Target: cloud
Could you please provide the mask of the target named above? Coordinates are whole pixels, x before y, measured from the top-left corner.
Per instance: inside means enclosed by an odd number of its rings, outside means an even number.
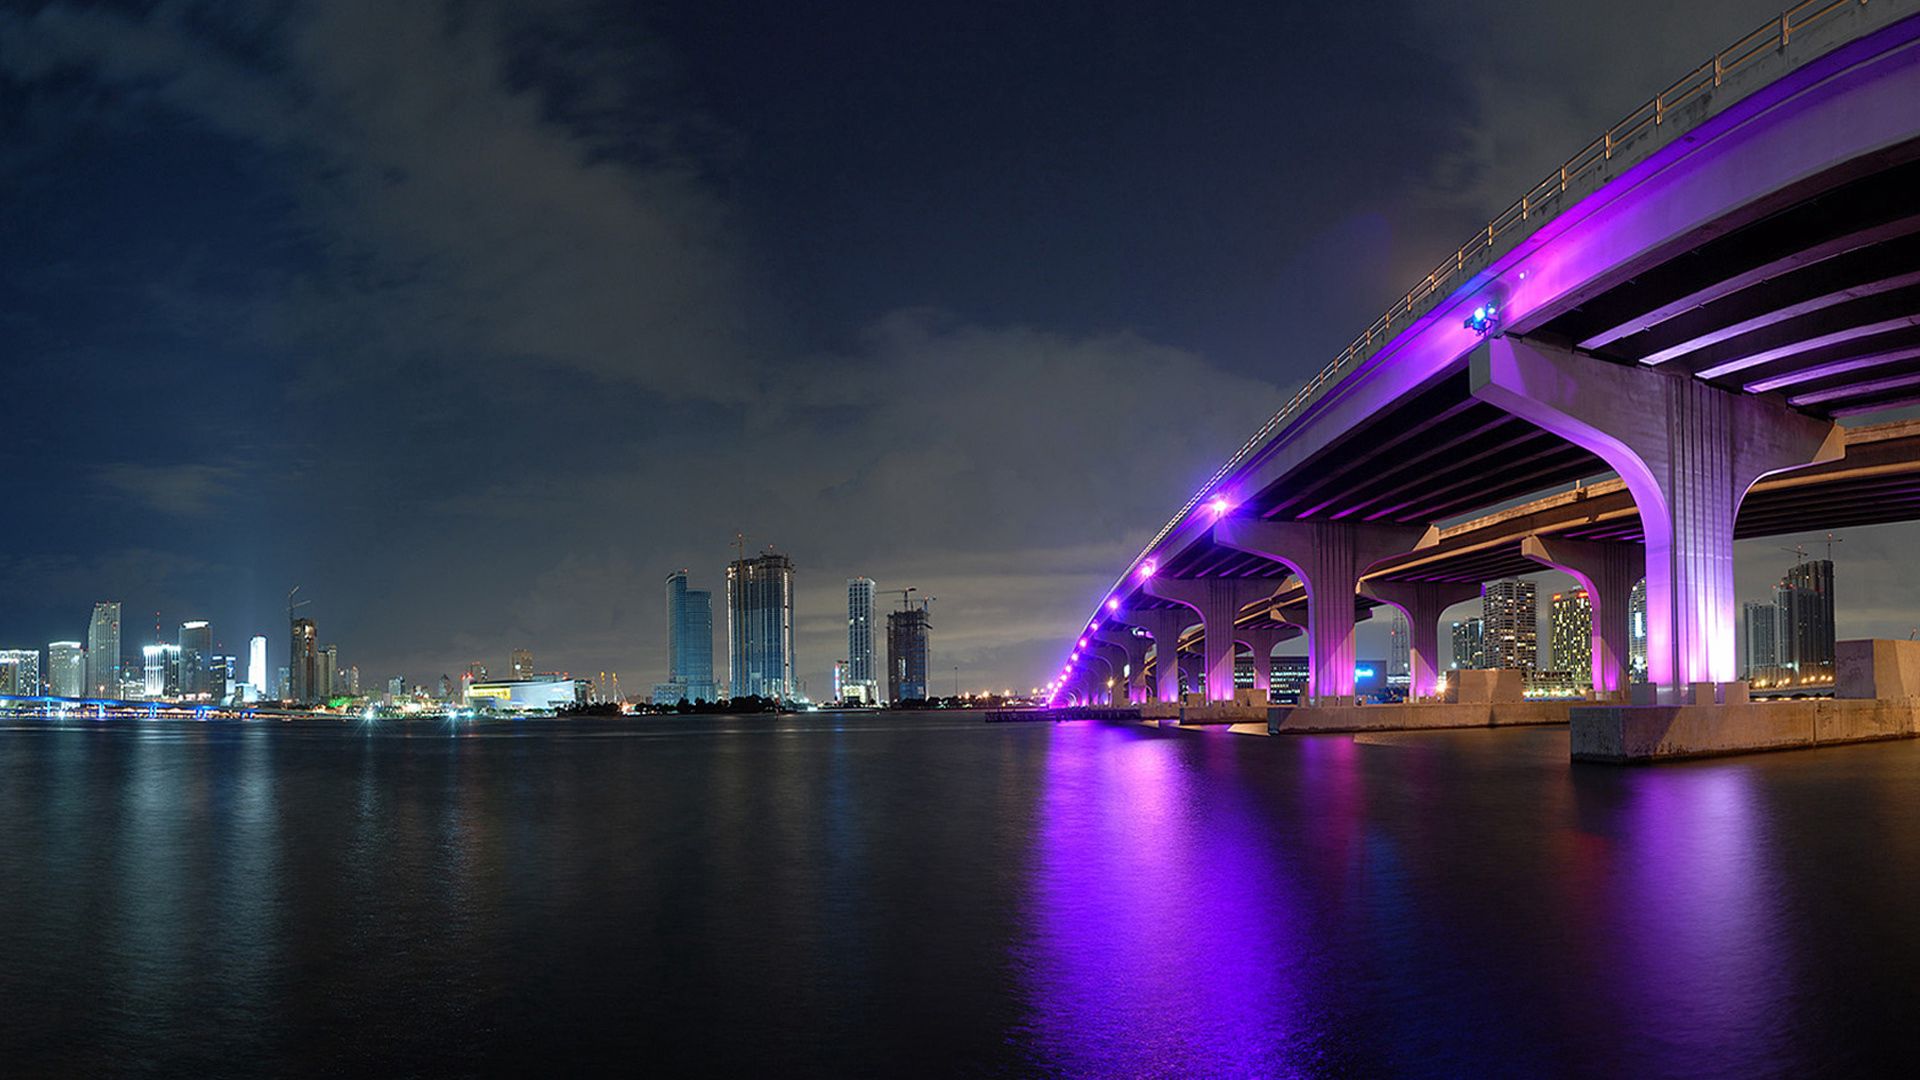
[[[233,493],[242,471],[232,467],[201,464],[150,465],[133,463],[119,463],[97,467],[93,474],[102,493],[115,500],[130,501],[145,508],[176,517],[194,517],[206,514]]]

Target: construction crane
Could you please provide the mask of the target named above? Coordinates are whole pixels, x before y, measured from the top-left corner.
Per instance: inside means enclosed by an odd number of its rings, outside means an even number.
[[[1805,544],[1798,544],[1790,548],[1784,547],[1778,550],[1794,554],[1800,562],[1805,562],[1808,557],[1808,551]],[[1826,535],[1826,555],[1827,561],[1831,562],[1833,554],[1833,544],[1843,542],[1845,538],[1840,538],[1829,531]]]
[[[915,602],[911,599],[910,594],[918,592],[917,586],[901,589],[875,590],[890,596],[896,595],[900,597],[899,610],[904,611],[911,609],[911,604]],[[921,611],[927,611],[931,603],[936,602],[938,598],[932,597],[926,597],[917,601],[921,606]]]
[[[293,620],[295,611],[300,607],[310,604],[312,600],[301,600],[296,603],[294,597],[302,586],[296,585],[287,593],[287,612],[289,625]]]

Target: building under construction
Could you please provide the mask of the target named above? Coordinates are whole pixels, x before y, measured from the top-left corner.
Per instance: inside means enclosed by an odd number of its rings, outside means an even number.
[[[924,700],[928,697],[930,662],[930,614],[924,601],[919,605],[888,613],[887,619],[888,665],[888,695],[891,702]]]

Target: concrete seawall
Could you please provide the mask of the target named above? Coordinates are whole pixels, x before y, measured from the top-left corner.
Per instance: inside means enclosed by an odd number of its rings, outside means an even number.
[[[1920,732],[1920,698],[1892,699],[1813,699],[1717,705],[1578,706],[1570,711],[1570,752],[1574,760],[1616,763],[1638,763],[1916,737]]]
[[[1268,731],[1273,734],[1435,730],[1446,729],[1545,725],[1567,723],[1572,701],[1524,701],[1516,702],[1370,704],[1362,706],[1276,706],[1268,711]]]

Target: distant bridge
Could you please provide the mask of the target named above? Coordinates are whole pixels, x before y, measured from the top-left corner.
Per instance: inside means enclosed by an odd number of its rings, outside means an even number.
[[[1803,528],[1920,518],[1910,484],[1916,438],[1909,428],[1846,430],[1835,419],[1920,402],[1920,0],[1809,0],[1716,54],[1570,159],[1429,274],[1314,378],[1195,494],[1125,569],[1069,646],[1055,686],[1058,700],[1100,701],[1115,668],[1135,672],[1135,692],[1170,701],[1178,691],[1178,665],[1160,662],[1186,636],[1201,647],[1196,681],[1211,700],[1232,700],[1236,641],[1259,653],[1305,626],[1313,698],[1350,701],[1354,687],[1354,623],[1378,602],[1406,610],[1414,632],[1416,693],[1431,686],[1439,612],[1493,578],[1555,565],[1587,583],[1594,608],[1595,687],[1621,689],[1627,591],[1646,578],[1649,678],[1670,701],[1689,684],[1735,679],[1734,538]],[[1434,524],[1479,514],[1483,520],[1441,531]],[[1558,489],[1514,511],[1493,509]],[[1609,472],[1619,480],[1563,490]]]

